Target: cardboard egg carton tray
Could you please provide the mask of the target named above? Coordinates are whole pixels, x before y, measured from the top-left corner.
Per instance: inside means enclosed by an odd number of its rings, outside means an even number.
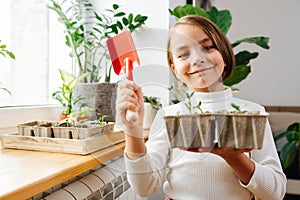
[[[200,114],[169,116],[164,117],[171,148],[177,147],[182,148],[210,148],[216,145],[219,147],[242,149],[258,149],[262,148],[263,141],[266,121],[269,113],[261,114],[233,114],[235,113],[225,114],[202,113]]]

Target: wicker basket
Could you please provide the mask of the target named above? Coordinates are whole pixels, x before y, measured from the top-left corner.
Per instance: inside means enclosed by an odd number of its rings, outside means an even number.
[[[177,147],[182,148],[210,148],[216,144],[220,147],[243,149],[258,149],[262,148],[265,126],[268,113],[262,114],[233,113],[225,114],[202,113],[200,114],[169,116],[164,117],[171,147],[173,148]]]

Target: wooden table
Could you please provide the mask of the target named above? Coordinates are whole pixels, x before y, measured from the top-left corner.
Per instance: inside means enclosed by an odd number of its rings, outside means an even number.
[[[0,145],[0,200],[17,199],[27,199],[53,187],[87,171],[122,154],[125,146],[124,142],[118,144],[99,151],[95,153],[86,156],[68,154],[33,151],[6,149]]]

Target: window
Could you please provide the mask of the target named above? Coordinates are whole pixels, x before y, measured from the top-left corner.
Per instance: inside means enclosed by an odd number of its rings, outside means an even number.
[[[69,50],[64,44],[63,27],[58,23],[56,15],[47,9],[48,0],[33,0],[23,1],[14,0],[10,1],[0,1],[0,15],[1,19],[8,19],[0,21],[1,31],[0,39],[2,43],[7,44],[7,48],[15,54],[17,60],[12,60],[9,58],[0,57],[0,82],[13,94],[10,94],[0,89],[0,107],[26,105],[42,105],[52,103],[57,103],[52,99],[51,95],[59,87],[61,82],[59,76],[58,69],[66,69],[70,70],[71,63],[68,54]]]

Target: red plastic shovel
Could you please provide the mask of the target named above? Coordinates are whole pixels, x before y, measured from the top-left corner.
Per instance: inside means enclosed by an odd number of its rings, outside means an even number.
[[[140,61],[130,32],[129,30],[125,30],[113,37],[112,37],[107,40],[107,45],[112,63],[114,70],[117,75],[124,73],[126,73],[126,75],[129,80],[133,80],[133,74],[132,76],[133,66],[135,62],[139,65],[140,65]],[[137,113],[130,110],[127,110],[126,116],[126,120],[130,122],[136,121],[138,117]]]

